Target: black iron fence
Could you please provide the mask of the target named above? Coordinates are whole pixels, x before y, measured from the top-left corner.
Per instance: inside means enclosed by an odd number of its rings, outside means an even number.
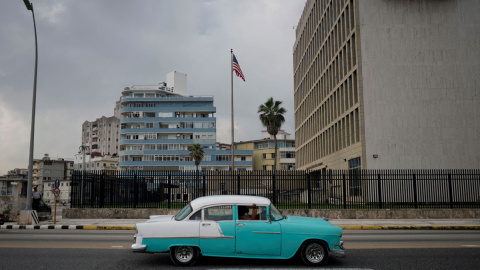
[[[354,209],[437,208],[480,208],[480,170],[330,170],[325,172],[293,171],[216,171],[139,171],[111,172],[91,171],[87,172],[75,171],[72,178],[71,197],[71,207],[76,208],[180,208],[195,198],[210,195],[255,195],[270,198],[279,209]]]

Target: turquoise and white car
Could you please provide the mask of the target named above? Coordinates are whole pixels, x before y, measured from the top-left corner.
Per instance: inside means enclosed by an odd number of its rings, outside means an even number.
[[[193,265],[201,255],[206,256],[267,259],[289,259],[298,254],[307,265],[321,265],[325,263],[330,255],[345,258],[343,243],[340,239],[342,235],[342,229],[334,226],[324,219],[294,216],[283,216],[266,197],[224,195],[202,197],[192,201],[175,216],[152,216],[144,223],[136,223],[135,230],[134,243],[131,248],[135,252],[158,253],[169,252],[173,263],[180,266],[186,266]],[[242,214],[248,210],[248,214]]]

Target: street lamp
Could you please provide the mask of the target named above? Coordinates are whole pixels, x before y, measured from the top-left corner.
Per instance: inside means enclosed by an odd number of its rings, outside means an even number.
[[[34,27],[35,39],[35,62],[34,81],[33,90],[32,111],[31,126],[30,143],[29,162],[28,173],[27,200],[25,211],[32,211],[32,190],[33,182],[32,178],[33,174],[33,160],[34,138],[35,117],[36,101],[36,92],[37,78],[38,56],[38,50],[37,39],[36,26],[34,14],[33,5],[27,0],[23,0],[27,9],[31,11],[32,13]]]

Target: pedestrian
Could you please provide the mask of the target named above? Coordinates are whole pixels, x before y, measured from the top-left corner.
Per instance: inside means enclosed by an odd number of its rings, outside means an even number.
[[[33,200],[32,206],[33,210],[37,210],[37,209],[39,205],[39,203],[42,197],[41,193],[37,191],[37,187],[34,187],[34,190],[32,194]]]
[[[255,203],[253,204],[252,205],[252,213],[251,217],[248,213],[249,213],[249,208],[246,206],[238,206],[238,211],[239,219],[242,220],[255,220],[257,217],[257,208]]]

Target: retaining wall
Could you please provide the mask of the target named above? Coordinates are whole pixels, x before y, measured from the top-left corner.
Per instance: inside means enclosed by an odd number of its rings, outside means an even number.
[[[341,209],[285,209],[280,211],[285,215],[290,215],[314,217],[324,217],[332,219],[451,219],[467,219],[480,218],[480,209],[402,209],[398,210],[382,209],[349,210]],[[63,210],[62,214],[63,218],[78,219],[148,219],[150,215],[174,215],[178,213],[179,209],[84,209],[74,209],[68,208]]]

